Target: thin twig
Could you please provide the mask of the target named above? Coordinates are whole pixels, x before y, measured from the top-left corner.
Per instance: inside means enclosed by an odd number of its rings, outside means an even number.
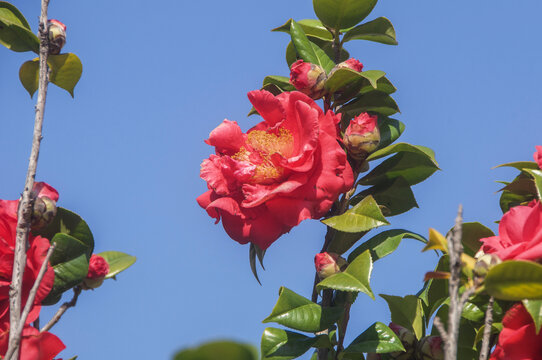
[[[481,350],[479,360],[486,360],[488,356],[489,350],[489,346],[491,331],[493,320],[493,311],[494,297],[490,297],[487,309],[486,309],[484,326],[484,330]]]
[[[24,190],[21,196],[17,216],[16,239],[13,271],[10,289],[10,319],[11,329],[18,328],[20,323],[21,315],[21,292],[23,279],[23,275],[26,262],[26,251],[28,244],[28,235],[31,222],[32,204],[31,192],[33,188],[36,172],[42,133],[43,117],[45,106],[48,82],[48,73],[47,62],[49,47],[47,20],[47,13],[49,0],[42,0],[41,5],[41,12],[39,28],[40,49],[39,54],[39,82],[37,103],[35,109],[35,120],[31,153],[26,177]],[[14,359],[18,359],[18,346],[21,334],[10,330],[8,352],[11,350]],[[6,356],[5,359],[11,359]]]
[[[448,341],[448,334],[442,322],[438,316],[436,316],[433,322],[435,326],[439,332],[442,339],[445,343]]]
[[[40,331],[41,332],[49,331],[61,318],[66,311],[71,307],[74,307],[76,304],[79,296],[82,290],[82,288],[78,286],[73,289],[74,293],[73,297],[69,302],[65,302],[58,310],[53,317]]]

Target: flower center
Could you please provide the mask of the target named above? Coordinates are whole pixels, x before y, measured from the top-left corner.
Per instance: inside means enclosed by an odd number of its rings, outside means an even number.
[[[249,182],[260,184],[270,184],[279,180],[283,177],[285,169],[275,164],[272,159],[272,154],[279,154],[284,157],[288,157],[292,154],[294,142],[292,134],[286,129],[280,127],[276,133],[271,133],[260,130],[252,130],[248,135],[246,145],[241,148],[232,158],[239,161],[245,161],[255,166],[255,170],[254,174]]]

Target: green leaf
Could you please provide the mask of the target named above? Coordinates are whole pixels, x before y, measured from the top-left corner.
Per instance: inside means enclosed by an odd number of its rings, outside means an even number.
[[[27,61],[22,64],[19,71],[19,78],[23,86],[27,91],[31,97],[37,91],[39,84],[39,61],[35,60],[30,60],[32,61]]]
[[[333,36],[319,20],[313,19],[303,19],[297,22],[301,27],[306,35],[319,38],[328,41],[333,40]],[[290,34],[290,29],[293,19],[289,19],[285,24],[279,27],[272,29],[272,31],[276,31],[283,32]]]
[[[88,250],[88,246],[84,243],[77,239],[69,235],[62,233],[56,233],[51,242],[51,244],[55,243],[56,246],[50,260],[51,267],[61,263],[69,261],[78,257],[83,254],[87,254]]]
[[[482,341],[483,339],[483,335],[485,327],[485,325],[482,325],[476,332],[476,334],[474,342],[475,345]],[[491,334],[499,334],[502,329],[503,328],[502,323],[492,323],[491,330]]]
[[[287,360],[296,358],[302,355],[312,347],[322,338],[327,339],[325,335],[317,337],[309,337],[299,333],[269,327],[264,330],[261,342],[261,349],[262,359],[269,360]]]
[[[385,72],[378,70],[371,70],[360,72],[347,68],[339,68],[332,73],[327,79],[325,83],[325,87],[330,93],[334,93],[339,90],[361,79],[365,79],[369,82],[373,89],[377,89],[378,83],[377,85],[378,80],[379,80],[385,76]]]
[[[231,341],[216,341],[212,342],[206,343],[198,347],[184,350],[179,352],[174,356],[174,360],[258,360],[257,351],[252,346]]]
[[[32,32],[28,23],[24,17],[17,8],[10,4],[2,1],[0,4],[0,43],[12,51],[21,52],[32,51],[39,54],[39,40],[36,35]]]
[[[331,28],[336,30],[349,28],[357,24],[367,17],[373,9],[377,2],[377,0],[313,0],[313,4],[314,10],[318,18],[326,25]]]
[[[375,236],[362,244],[350,253],[348,260],[350,262],[362,253],[369,249],[373,262],[374,262],[390,254],[397,249],[401,241],[406,238],[414,239],[426,243],[427,241],[423,236],[403,229],[395,229],[384,231]]]
[[[405,129],[405,125],[401,122],[395,119],[390,118],[383,116],[378,116],[378,125],[381,137],[379,146],[378,150],[382,149],[390,145],[399,138]]]
[[[479,322],[485,319],[485,311],[483,310],[477,305],[471,302],[466,302],[466,303],[462,311],[462,312],[461,316],[466,319],[475,322]]]
[[[290,33],[292,41],[298,54],[304,61],[318,65],[328,72],[336,65],[321,48],[309,40],[303,30],[302,27],[292,20],[290,28]]]
[[[408,295],[404,297],[380,294],[380,295],[388,304],[391,314],[391,321],[396,324],[404,327],[412,331],[418,340],[423,336],[424,325],[423,324],[423,312],[421,300],[416,296],[412,295]]]
[[[382,323],[376,322],[355,339],[352,342],[342,353],[346,354],[377,353],[386,353],[400,351],[405,351],[401,341],[393,331],[389,327]]]
[[[477,253],[480,248],[482,244],[479,239],[495,236],[492,230],[478,222],[468,222],[462,224],[462,242],[464,246],[464,250],[466,254],[472,256]]]
[[[294,91],[295,87],[294,86],[290,84],[289,79],[288,77],[272,75],[264,77],[262,88],[263,87],[272,84],[276,86],[283,91]]]
[[[528,169],[524,171],[528,172],[534,179],[534,181],[536,188],[536,194],[539,200],[542,200],[542,171],[540,170],[534,170]]]
[[[494,168],[507,167],[511,167],[515,168],[519,170],[530,169],[538,170],[539,168],[537,163],[528,161],[523,161],[519,162],[515,162],[502,164],[494,167]]]
[[[413,208],[418,206],[411,188],[409,184],[401,177],[397,177],[389,183],[383,183],[372,187],[361,192],[351,199],[351,204],[356,204],[361,199],[371,194],[380,206],[384,206],[382,213],[386,216],[393,216],[401,214]]]
[[[335,52],[333,46],[333,42],[320,39],[320,38],[307,35],[307,38],[314,44],[324,51],[325,54],[331,59],[335,57]],[[286,61],[289,68],[297,60],[301,57],[296,52],[295,46],[290,41],[286,49]],[[339,62],[342,62],[350,58],[349,52],[342,48],[340,53]],[[380,86],[384,89],[389,89],[389,84],[388,86],[384,81]],[[371,89],[374,90],[372,87],[371,85]],[[392,87],[394,86],[390,84]]]
[[[533,300],[542,299],[542,265],[529,261],[505,261],[490,269],[485,280],[485,288],[488,293],[498,299],[517,301],[525,299]]]
[[[332,240],[329,245],[327,251],[335,253],[340,255],[345,253],[347,251],[359,240],[367,233],[367,231],[356,233],[351,233],[335,230]]]
[[[359,181],[360,185],[375,185],[388,182],[398,177],[402,177],[411,186],[416,184],[426,179],[439,169],[433,154],[430,149],[420,146],[414,146],[409,144],[399,143],[377,151],[369,156],[367,160],[374,160],[392,153],[397,152],[397,154],[385,160]]]
[[[267,318],[263,320],[264,323],[275,322],[287,327],[297,330],[308,332],[318,332],[327,329],[339,319],[343,313],[343,308],[339,307],[329,307],[323,308],[319,305],[299,295],[285,287],[281,287],[279,291],[279,298],[271,313]]]
[[[363,112],[375,112],[386,116],[390,116],[398,112],[399,112],[399,107],[393,98],[384,92],[376,91],[372,91],[359,96],[347,104],[341,107],[339,111],[349,118],[353,118]]]
[[[341,231],[353,233],[357,233],[379,227],[385,225],[389,225],[389,223],[383,215],[378,205],[372,196],[368,196],[352,208],[348,210],[343,214],[322,220],[323,223],[334,229]]]
[[[105,278],[108,279],[114,277],[121,272],[125,270],[131,266],[136,262],[136,257],[121,252],[115,251],[107,251],[96,254],[101,256],[105,259],[109,266],[109,271]]]
[[[54,284],[51,291],[43,303],[47,305],[51,305],[59,301],[62,293],[81,283],[85,279],[88,272],[88,261],[85,253],[76,258],[63,263],[58,264],[53,267],[55,274]]]
[[[252,243],[250,243],[249,254],[249,263],[253,274],[256,279],[261,286],[261,284],[257,272],[256,261],[256,257],[258,258],[262,269],[266,270],[265,269],[263,265],[263,259],[265,254],[265,250],[260,250],[262,249],[258,246]]]
[[[536,331],[537,335],[539,333],[542,326],[542,300],[523,300],[523,304],[533,319],[535,326]]]
[[[346,32],[343,38],[343,42],[345,42],[356,39],[372,41],[390,45],[397,45],[396,34],[392,24],[386,17],[380,17],[379,18],[355,27]]]
[[[368,295],[374,300],[374,295],[370,287],[370,278],[372,270],[372,262],[370,253],[368,250],[355,258],[348,266],[345,271],[333,275],[326,278],[316,285],[318,290],[329,289],[352,292],[362,292]]]
[[[67,234],[77,239],[87,246],[87,259],[89,259],[94,249],[94,241],[93,236],[87,224],[79,215],[61,207],[57,207],[57,214],[51,223],[45,228],[33,233],[44,237],[51,240],[58,233],[62,233]]]

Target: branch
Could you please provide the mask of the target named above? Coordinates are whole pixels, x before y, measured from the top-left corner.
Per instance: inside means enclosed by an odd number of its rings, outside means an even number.
[[[82,290],[82,288],[78,286],[73,289],[74,293],[73,297],[69,302],[65,302],[59,309],[55,315],[53,317],[40,331],[41,332],[49,331],[61,318],[66,311],[71,307],[74,307],[76,304],[79,296]]]
[[[483,338],[481,350],[479,360],[486,360],[488,356],[489,350],[489,342],[490,338],[493,319],[493,315],[492,313],[493,309],[494,297],[490,297],[487,309],[486,308],[485,318]]]
[[[42,137],[42,128],[48,82],[48,74],[47,61],[49,50],[49,45],[47,21],[47,13],[49,0],[42,0],[41,5],[41,12],[39,28],[40,47],[38,96],[35,111],[35,120],[31,153],[23,192],[19,204],[17,216],[16,238],[12,282],[10,288],[10,319],[11,329],[20,328],[21,310],[21,293],[24,269],[26,264],[26,251],[28,244],[28,238],[31,221],[32,206],[33,200],[31,197],[31,192],[33,188],[39,154],[40,144]],[[18,359],[18,344],[20,340],[20,333],[10,331],[8,352],[11,350],[13,354],[12,358]],[[10,359],[7,355],[5,358]]]

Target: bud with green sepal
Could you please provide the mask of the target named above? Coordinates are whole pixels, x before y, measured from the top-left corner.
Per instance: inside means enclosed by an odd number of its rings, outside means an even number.
[[[89,269],[86,278],[82,281],[81,287],[85,290],[94,289],[100,286],[103,282],[110,269],[109,265],[105,259],[101,256],[94,254],[90,257],[89,265]]]
[[[324,69],[316,64],[308,63],[300,59],[291,65],[290,79],[290,83],[298,90],[304,93],[313,99],[320,99],[325,93],[324,85],[327,77]]]
[[[337,254],[324,252],[322,253],[316,254],[314,261],[315,261],[315,267],[320,279],[322,280],[330,276],[340,272],[347,266],[346,260]]]
[[[362,113],[353,119],[352,119],[345,132],[343,139],[343,141],[348,151],[349,156],[357,160],[364,160],[368,155],[376,150],[380,142],[380,132],[377,123],[377,116],[374,116],[367,113]]]
[[[53,55],[58,55],[66,42],[66,25],[59,21],[51,18],[48,22],[49,40],[49,53]]]
[[[392,322],[389,324],[389,328],[398,336],[401,341],[405,351],[393,352],[389,354],[392,359],[401,360],[408,360],[413,358],[416,349],[417,341],[414,333],[407,329]]]
[[[443,342],[440,336],[429,336],[421,339],[418,344],[417,351],[417,359],[424,360],[444,360]]]

